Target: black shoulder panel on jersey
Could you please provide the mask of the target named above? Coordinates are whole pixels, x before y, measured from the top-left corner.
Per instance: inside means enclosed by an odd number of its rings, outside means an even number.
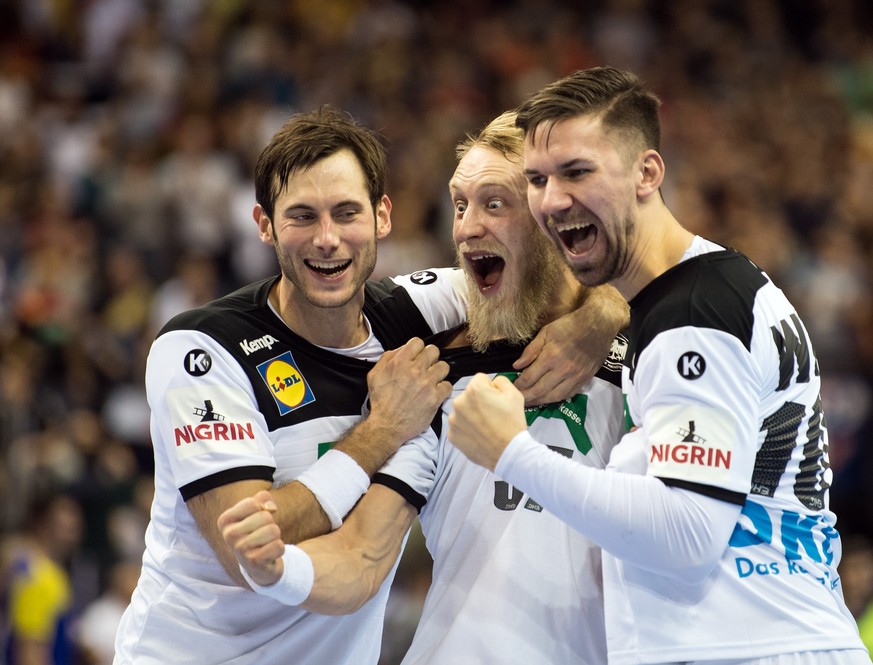
[[[210,328],[216,325],[224,317],[215,315],[231,312],[250,312],[259,310],[262,303],[266,303],[268,291],[277,278],[273,276],[245,286],[238,290],[195,309],[183,312],[170,319],[159,332],[158,336],[177,330],[202,330],[204,326]],[[228,325],[232,325],[232,319],[227,321]]]
[[[720,500],[742,506],[746,503],[747,495],[741,493],[723,489],[703,484],[691,482],[683,480],[670,478],[657,477],[667,486],[675,487]]]
[[[373,328],[373,332],[386,350],[400,347],[413,337],[427,338],[433,333],[420,311],[406,290],[387,277],[377,281],[368,281],[365,286],[365,298],[363,310]]]
[[[372,367],[371,362],[335,353],[312,344],[292,331],[269,307],[268,296],[270,288],[277,278],[273,277],[248,286],[195,310],[177,316],[163,328],[161,334],[176,330],[195,330],[212,338],[234,358],[249,379],[261,412],[270,431],[321,417],[346,416],[360,416],[367,393],[366,375]]]
[[[250,466],[230,469],[199,479],[180,488],[181,497],[186,501],[207,491],[234,482],[249,480],[262,480],[272,483],[273,479],[274,468],[265,466]]]
[[[371,483],[383,485],[396,492],[402,497],[420,513],[421,509],[426,505],[426,498],[414,490],[404,482],[393,476],[377,472],[373,477]]]
[[[627,355],[628,359],[638,356],[658,334],[676,328],[689,326],[719,330],[735,336],[746,348],[750,348],[754,320],[753,310],[756,294],[767,282],[767,278],[760,269],[741,253],[729,249],[696,256],[675,266],[646,286],[631,302],[630,346]]]

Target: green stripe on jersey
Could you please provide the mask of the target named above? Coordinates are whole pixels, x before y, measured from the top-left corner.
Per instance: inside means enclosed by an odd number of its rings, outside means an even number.
[[[584,394],[578,394],[571,399],[558,403],[551,403],[535,407],[525,408],[525,415],[528,427],[539,418],[555,418],[563,420],[577,448],[582,454],[586,454],[592,447],[591,441],[584,427],[586,417],[588,396]],[[499,373],[514,382],[518,375],[516,372]]]

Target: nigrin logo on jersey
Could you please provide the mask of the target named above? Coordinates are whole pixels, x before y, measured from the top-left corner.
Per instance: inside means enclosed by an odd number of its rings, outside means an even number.
[[[202,422],[195,425],[186,425],[174,428],[176,447],[198,441],[226,441],[255,440],[253,423],[215,422]]]
[[[257,369],[265,382],[270,387],[272,395],[281,415],[285,415],[298,408],[315,401],[315,397],[307,382],[298,368],[290,352],[285,352],[279,356],[258,365]]]
[[[652,445],[649,463],[666,462],[674,462],[680,464],[691,464],[710,467],[730,469],[731,460],[731,451],[725,451],[717,448],[698,445],[662,443]]]

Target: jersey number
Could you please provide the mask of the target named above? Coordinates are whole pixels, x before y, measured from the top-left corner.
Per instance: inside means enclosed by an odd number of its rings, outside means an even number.
[[[504,481],[494,481],[494,504],[496,508],[505,511],[516,510],[525,493]],[[537,512],[542,512],[542,507],[535,501],[531,498],[528,498],[524,506],[525,510],[531,510]],[[547,446],[552,450],[568,458],[572,457],[572,451],[567,449],[551,446]]]

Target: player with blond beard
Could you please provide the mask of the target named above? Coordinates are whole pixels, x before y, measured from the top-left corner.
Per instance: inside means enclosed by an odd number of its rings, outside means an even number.
[[[373,485],[337,531],[294,547],[293,566],[277,563],[289,561],[272,516],[270,495],[264,492],[224,513],[218,521],[224,536],[259,591],[317,613],[352,612],[376,592],[391,569],[418,509],[427,547],[434,560],[432,581],[419,625],[404,664],[464,662],[604,663],[606,655],[599,549],[518,490],[467,459],[447,442],[445,420],[453,409],[450,397],[434,430],[405,444],[373,479]],[[458,147],[459,162],[449,187],[454,209],[453,235],[468,287],[470,322],[427,341],[441,348],[441,358],[449,364],[454,396],[460,393],[475,372],[515,377],[512,363],[524,345],[542,325],[577,307],[588,291],[575,280],[546,239],[538,233],[528,208],[521,166],[522,138],[511,113],[502,115]],[[621,359],[615,358],[569,400],[526,410],[528,423],[552,449],[578,464],[604,468],[613,445],[624,431],[619,383]]]

